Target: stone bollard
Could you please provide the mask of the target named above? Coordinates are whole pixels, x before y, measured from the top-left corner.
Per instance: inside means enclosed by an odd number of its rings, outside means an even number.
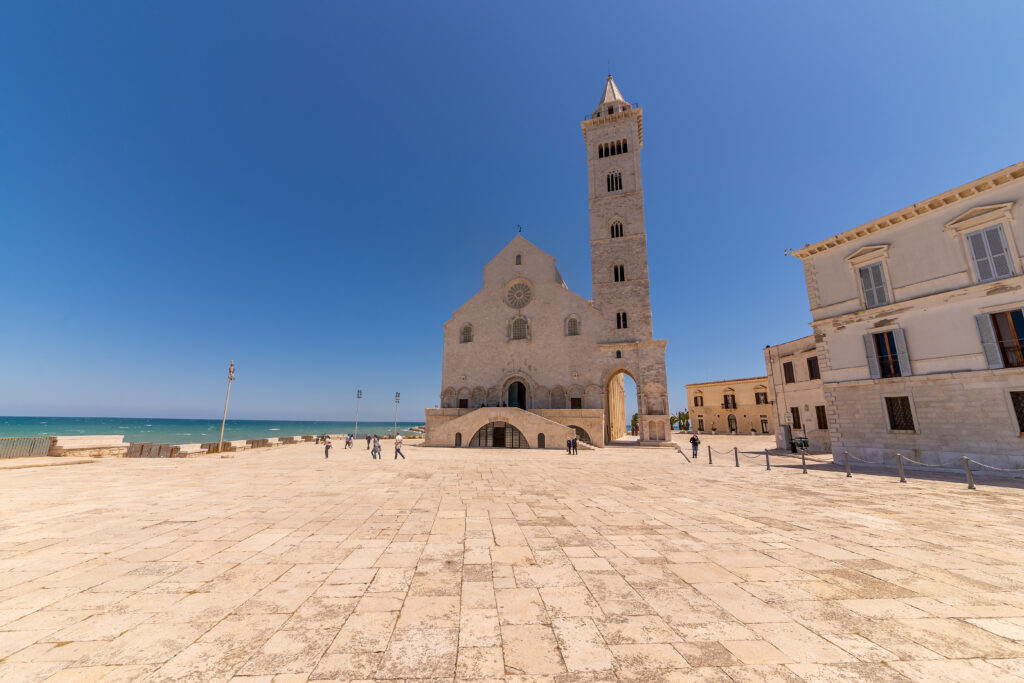
[[[710,466],[712,463],[712,455],[711,448],[708,444],[707,448],[708,450],[708,460]]]
[[[969,466],[969,460],[965,455],[962,458],[965,470],[968,487],[969,491],[970,490],[976,489],[972,473]]]
[[[896,454],[897,460],[898,471],[900,478],[898,483],[906,483],[905,475],[901,453],[897,452]]]
[[[771,469],[769,454],[768,450],[766,448],[765,453],[766,463],[766,467],[767,471],[770,471]]]
[[[738,458],[738,448],[734,446],[734,450],[735,466],[738,468],[740,466]]]
[[[849,455],[848,451],[844,451],[844,455],[846,472],[846,477],[848,478],[852,477],[852,472],[851,474]]]
[[[802,468],[802,472],[803,474],[807,474],[808,473],[806,463],[806,453],[803,451],[801,451]]]

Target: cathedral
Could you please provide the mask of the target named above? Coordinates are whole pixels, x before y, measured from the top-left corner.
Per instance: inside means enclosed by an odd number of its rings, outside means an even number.
[[[426,445],[456,447],[564,448],[569,437],[600,447],[623,437],[634,411],[639,415],[639,441],[663,444],[670,439],[665,354],[666,341],[653,339],[640,159],[643,142],[642,109],[624,100],[612,77],[608,75],[598,108],[581,123],[587,155],[593,300],[588,301],[569,290],[558,271],[554,258],[518,235],[483,267],[483,288],[456,310],[444,327],[441,407],[426,410]],[[636,382],[636,410],[625,406],[624,375]]]

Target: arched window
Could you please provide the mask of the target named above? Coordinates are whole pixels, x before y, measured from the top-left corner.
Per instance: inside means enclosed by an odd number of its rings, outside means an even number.
[[[566,326],[566,336],[578,336],[580,333],[580,327],[579,320],[575,316],[571,316],[567,319]]]
[[[537,448],[542,449],[546,447],[545,439],[545,435],[543,433],[539,433],[537,437]]]
[[[521,265],[522,263],[522,255],[518,253],[515,257],[515,265]]]
[[[616,325],[617,329],[625,329],[628,327],[627,320],[627,316],[626,312],[618,312],[616,315]]]
[[[622,152],[627,154],[628,150],[628,144],[627,140],[623,140],[622,143]]]
[[[607,109],[607,112],[609,115],[613,113],[614,109],[610,105]]]
[[[599,158],[603,158],[604,156],[604,145],[600,145],[598,146]]]
[[[616,144],[616,154],[620,154],[622,153],[623,141],[619,140]]]
[[[523,318],[516,318],[512,323],[511,338],[517,340],[526,339],[528,335],[528,328],[527,321]]]
[[[615,282],[621,282],[625,281],[624,269],[624,265],[615,265],[613,268],[614,274],[613,272]]]
[[[608,192],[618,191],[622,189],[622,173],[619,171],[612,171],[607,174],[606,183]]]
[[[455,436],[455,447],[461,447],[462,445],[462,437],[461,433],[456,433]]]
[[[460,343],[468,343],[473,341],[473,332],[471,324],[465,324],[461,330]]]
[[[619,221],[615,221],[611,226],[611,237],[614,238],[623,237],[623,224]]]
[[[619,359],[622,357],[621,350],[617,350],[616,353],[616,358]]]

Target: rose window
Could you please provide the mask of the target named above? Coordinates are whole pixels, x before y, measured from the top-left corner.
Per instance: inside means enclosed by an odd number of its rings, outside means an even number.
[[[525,307],[531,301],[532,295],[531,287],[524,283],[516,283],[509,288],[506,297],[506,301],[509,306],[513,308],[518,309]]]

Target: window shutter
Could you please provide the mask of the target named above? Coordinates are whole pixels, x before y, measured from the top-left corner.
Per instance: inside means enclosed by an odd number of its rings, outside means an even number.
[[[999,226],[994,226],[985,231],[990,253],[992,257],[993,269],[997,278],[1001,278],[1009,276],[1012,273],[1007,246],[1004,238],[1001,225]]]
[[[868,334],[863,336],[868,368],[871,379],[880,379],[881,375],[874,335]]]
[[[901,376],[912,376],[911,365],[904,330],[900,328],[892,330],[900,367],[900,372]]]
[[[978,280],[982,282],[991,280],[994,276],[992,267],[983,234],[980,231],[972,234],[968,235],[968,242],[975,265]]]
[[[874,296],[874,291],[870,269],[868,268],[861,268],[860,272],[862,287],[864,294],[866,307],[871,308],[876,306],[876,302]]]
[[[977,314],[975,319],[979,332],[986,362],[989,369],[995,369],[1004,367],[1002,357],[996,340],[995,331],[990,314]]]

